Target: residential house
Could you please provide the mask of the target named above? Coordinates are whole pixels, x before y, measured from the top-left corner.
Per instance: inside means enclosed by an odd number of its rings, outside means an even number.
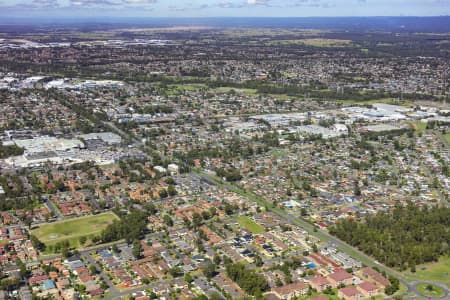
[[[313,288],[320,292],[324,290],[329,286],[331,287],[331,283],[325,278],[321,276],[317,276],[313,278],[312,278],[309,282],[312,288]]]
[[[332,285],[332,287],[336,287],[342,284],[347,285],[348,285],[352,284],[353,280],[353,276],[349,273],[344,270],[340,269],[338,269],[333,273],[329,275],[327,279],[329,280]]]
[[[383,289],[389,286],[390,284],[389,280],[387,279],[381,274],[377,271],[369,267],[361,268],[358,272],[359,276],[363,279],[371,282]]]
[[[338,297],[347,300],[358,300],[362,298],[362,296],[358,290],[356,288],[352,287],[345,287],[338,290]]]
[[[286,285],[272,289],[272,292],[281,299],[285,299],[287,300],[295,298],[295,297],[305,295],[308,291],[308,286],[304,283],[300,281],[290,284]]]
[[[357,285],[357,289],[365,296],[363,297],[371,297],[380,293],[381,289],[378,286],[371,282],[366,281]]]

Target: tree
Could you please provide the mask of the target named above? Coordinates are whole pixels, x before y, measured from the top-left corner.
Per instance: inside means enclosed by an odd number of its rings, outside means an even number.
[[[450,208],[444,206],[422,207],[416,207],[413,203],[409,203],[405,207],[399,206],[388,212],[379,212],[375,215],[366,217],[364,222],[359,222],[353,219],[341,220],[329,227],[329,232],[353,246],[357,247],[364,252],[390,267],[396,267],[403,270],[409,267],[414,270],[416,265],[428,262],[437,261],[441,255],[450,255],[450,250],[448,246],[448,226],[450,226]],[[398,250],[401,244],[401,251]]]
[[[209,213],[210,217],[214,217],[216,215],[217,211],[216,207],[211,207],[209,211]]]
[[[25,278],[29,276],[30,272],[26,267],[26,265],[19,259],[17,259],[16,258],[15,263],[19,268],[20,276],[23,278]]]
[[[166,198],[168,197],[168,193],[166,189],[161,189],[158,193],[161,199],[162,198]]]
[[[309,215],[308,214],[307,210],[306,209],[302,207],[300,213],[302,217]]]
[[[360,196],[361,194],[361,190],[360,188],[359,183],[360,182],[356,181],[354,183],[354,195],[356,196]]]
[[[184,278],[184,279],[187,283],[191,283],[195,280],[194,279],[191,274],[187,273],[185,273]]]
[[[133,248],[132,253],[135,258],[138,259],[141,257],[142,247],[141,249],[141,244],[139,240],[135,240],[133,243]]]
[[[94,265],[90,265],[89,268],[90,273],[91,275],[95,275],[97,274],[97,270],[95,266]]]
[[[20,146],[14,145],[8,146],[0,145],[0,159],[2,159],[6,158],[10,156],[18,156],[23,154],[24,152],[24,148],[18,147]]]
[[[263,292],[267,290],[269,286],[265,278],[261,275],[256,273],[256,271],[252,269],[248,269],[243,265],[238,263],[236,264],[228,264],[226,267],[226,272],[229,278],[235,282],[245,291],[249,294],[255,296],[259,295]]]
[[[221,261],[221,257],[216,253],[213,258],[213,260],[214,264],[219,265],[220,265]]]
[[[69,249],[66,245],[63,245],[62,249],[61,247],[61,253],[64,258],[67,258],[69,255]]]
[[[168,194],[171,196],[175,196],[177,193],[177,192],[174,185],[169,185],[167,189]]]
[[[129,242],[133,241],[133,240],[142,238],[144,233],[147,228],[147,213],[140,211],[133,211],[129,214],[121,217],[120,221],[114,221],[103,230],[101,234],[100,240],[104,242],[109,242],[119,240],[125,238]],[[100,239],[95,237],[92,239],[94,243]]]
[[[207,264],[202,270],[203,274],[209,279],[210,279],[216,275],[216,265],[214,264]]]
[[[87,240],[86,236],[81,236],[79,239],[80,245],[84,245],[85,244]]]
[[[256,267],[260,267],[263,266],[263,262],[262,258],[258,255],[255,255],[255,263]]]
[[[170,275],[174,277],[179,277],[183,275],[183,273],[180,267],[176,266],[174,267],[172,267],[169,271]]]
[[[199,213],[195,212],[194,212],[192,216],[192,221],[194,228],[196,228],[202,225],[203,221],[203,219],[201,215]]]
[[[234,213],[235,209],[235,207],[227,202],[225,202],[224,206],[224,210],[227,215],[232,215]]]
[[[36,236],[32,235],[30,237],[31,244],[32,242],[33,247],[40,251],[44,251],[46,247],[45,244],[40,241]]]
[[[27,217],[24,222],[25,224],[28,228],[29,229],[31,229],[31,226],[33,221],[32,217]]]
[[[172,218],[168,215],[166,213],[163,218],[164,221],[166,225],[170,227],[173,226],[173,222]]]
[[[121,252],[120,251],[117,246],[118,245],[114,244],[112,246],[112,251],[117,254]]]

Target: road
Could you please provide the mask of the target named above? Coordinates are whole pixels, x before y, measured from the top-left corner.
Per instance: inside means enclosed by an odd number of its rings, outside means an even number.
[[[418,284],[427,282],[412,282],[408,280],[399,272],[393,269],[379,263],[375,263],[375,259],[322,230],[318,229],[313,225],[300,218],[292,215],[279,208],[273,207],[271,203],[261,197],[244,190],[234,185],[224,182],[216,177],[202,171],[197,174],[207,181],[215,182],[223,186],[229,190],[241,195],[265,207],[290,223],[298,226],[313,236],[315,236],[324,242],[332,243],[341,251],[359,260],[366,265],[372,267],[376,267],[385,272],[398,278],[401,283],[407,287],[407,291],[402,295],[409,294],[415,294],[418,298],[423,298],[415,287]],[[104,124],[108,126],[122,136],[126,138],[130,138],[136,145],[142,147],[144,151],[146,147],[144,143],[120,129],[111,122],[104,122]],[[439,285],[443,290],[446,296],[449,295],[448,289],[444,286]],[[134,290],[137,291],[145,290],[146,287],[141,287]],[[432,299],[443,299],[445,298],[437,297]],[[132,293],[129,289],[126,293]],[[152,287],[151,283],[148,287]],[[392,297],[388,297],[390,300]]]
[[[157,287],[158,285],[163,283],[166,284],[171,285],[176,282],[174,281],[177,279],[174,279],[170,280],[162,280],[151,283],[146,285],[142,285],[135,288],[131,288],[121,291],[117,291],[114,295],[110,293],[106,295],[104,299],[119,299],[126,296],[131,295],[138,292],[143,291]]]
[[[80,251],[80,255],[83,257],[85,261],[92,265],[96,268],[99,275],[109,287],[109,293],[113,299],[117,299],[120,292],[119,291],[107,275],[99,264],[93,259],[89,253],[89,251]]]
[[[434,178],[434,175],[432,170],[431,170],[429,165],[424,161],[421,162],[421,163],[426,174],[429,179]],[[435,190],[441,200],[441,201],[445,206],[450,207],[450,202],[446,200],[446,198],[444,194],[438,189],[440,188],[436,188]],[[447,142],[440,132],[438,131],[433,132],[440,138],[443,144],[448,146]],[[430,184],[431,186],[431,181]]]
[[[137,146],[145,148],[146,147],[144,143],[140,140],[128,133],[119,128],[112,122],[110,122],[102,121],[103,124],[111,129],[121,136],[122,138],[129,139],[134,142]]]
[[[322,230],[318,229],[313,225],[300,218],[292,215],[278,208],[273,207],[271,203],[264,199],[247,191],[245,191],[234,185],[224,182],[216,177],[201,171],[199,174],[207,180],[215,182],[224,187],[266,207],[272,212],[276,214],[293,225],[297,225],[310,234],[325,242],[332,243],[341,251],[346,253],[354,258],[358,259],[366,265],[372,267],[376,267],[382,271],[383,271],[398,278],[401,283],[407,287],[407,291],[403,294],[416,294],[418,298],[423,298],[414,286],[420,283],[427,283],[418,281],[414,282],[408,281],[402,274],[395,270],[379,263],[375,263],[375,259]],[[445,295],[449,295],[449,291],[445,286],[439,285],[444,291]],[[441,297],[434,298],[435,299],[446,299]]]
[[[47,198],[45,201],[45,203],[48,209],[49,209],[53,212],[55,217],[60,220],[64,219],[64,217],[52,202]]]
[[[417,288],[417,285],[422,284],[429,284],[440,287],[444,293],[445,294],[440,297],[433,297],[433,299],[449,299],[450,297],[450,293],[448,289],[444,284],[440,284],[432,282],[414,281],[413,280],[410,284],[412,285],[412,290],[415,294],[420,295],[420,293]],[[420,298],[423,299],[423,296]]]

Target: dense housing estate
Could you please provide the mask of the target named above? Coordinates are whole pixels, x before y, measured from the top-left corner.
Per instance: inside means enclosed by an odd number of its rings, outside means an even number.
[[[429,263],[442,266],[448,258],[450,176],[450,120],[448,68],[448,33],[426,38],[409,32],[318,30],[274,28],[248,28],[241,32],[234,28],[179,28],[175,30],[141,28],[84,30],[49,27],[33,36],[21,30],[2,32],[0,25],[0,285],[0,299],[385,299],[418,299],[424,295],[441,299],[448,297],[448,272],[435,271],[436,282],[426,281]]]

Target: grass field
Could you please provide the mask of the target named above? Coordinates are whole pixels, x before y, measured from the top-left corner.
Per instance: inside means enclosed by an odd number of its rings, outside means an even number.
[[[427,124],[425,122],[417,121],[416,122],[412,122],[412,125],[417,132],[421,134],[426,130],[426,128]]]
[[[352,44],[352,40],[334,39],[316,38],[312,38],[310,39],[301,39],[283,40],[279,40],[271,41],[270,44],[292,45],[298,44],[316,47],[346,47],[351,45]]]
[[[113,212],[108,212],[102,214],[91,216],[77,218],[43,225],[36,229],[32,230],[31,234],[36,236],[40,240],[47,246],[50,246],[63,241],[69,241],[70,247],[77,248],[81,247],[79,240],[81,236],[87,237],[88,241],[94,235],[98,234],[112,222],[119,219]]]
[[[443,290],[437,286],[425,284],[420,284],[416,286],[417,289],[421,294],[425,296],[436,297],[442,297],[444,294]]]
[[[191,84],[172,84],[168,85],[169,88],[182,90],[193,91],[199,90],[203,88],[207,88],[207,86],[203,84],[199,83],[198,84],[194,83],[189,83]]]
[[[240,226],[245,228],[254,234],[256,234],[261,233],[265,231],[263,227],[260,225],[254,222],[254,221],[247,217],[238,217],[237,220]]]
[[[450,133],[448,133],[444,135],[444,137],[446,140],[448,145],[450,145]]]
[[[284,156],[285,156],[287,152],[283,150],[279,150],[281,151],[274,151],[271,153],[272,157],[277,158]]]
[[[224,93],[228,92],[232,90],[236,91],[238,93],[243,93],[249,95],[254,95],[258,92],[257,91],[256,89],[241,89],[229,87],[218,87],[220,88],[216,88],[215,91],[218,92]]]
[[[450,286],[450,257],[444,257],[439,260],[439,262],[421,265],[416,267],[416,272],[412,273],[409,271],[405,272],[406,277],[416,280],[432,281],[433,282],[444,283]]]
[[[352,44],[352,40],[332,39],[326,39],[317,38],[313,39],[306,39],[302,40],[303,44],[310,46],[319,47],[341,47],[348,46]]]
[[[400,283],[399,290],[393,295],[396,296],[400,296],[404,294],[408,291],[408,289],[404,284]]]
[[[411,104],[410,102],[406,101],[399,102],[392,98],[379,98],[381,99],[363,100],[359,100],[361,101],[355,100],[336,100],[334,101],[339,102],[345,105],[365,105],[379,103],[391,104],[403,106],[410,106]]]

